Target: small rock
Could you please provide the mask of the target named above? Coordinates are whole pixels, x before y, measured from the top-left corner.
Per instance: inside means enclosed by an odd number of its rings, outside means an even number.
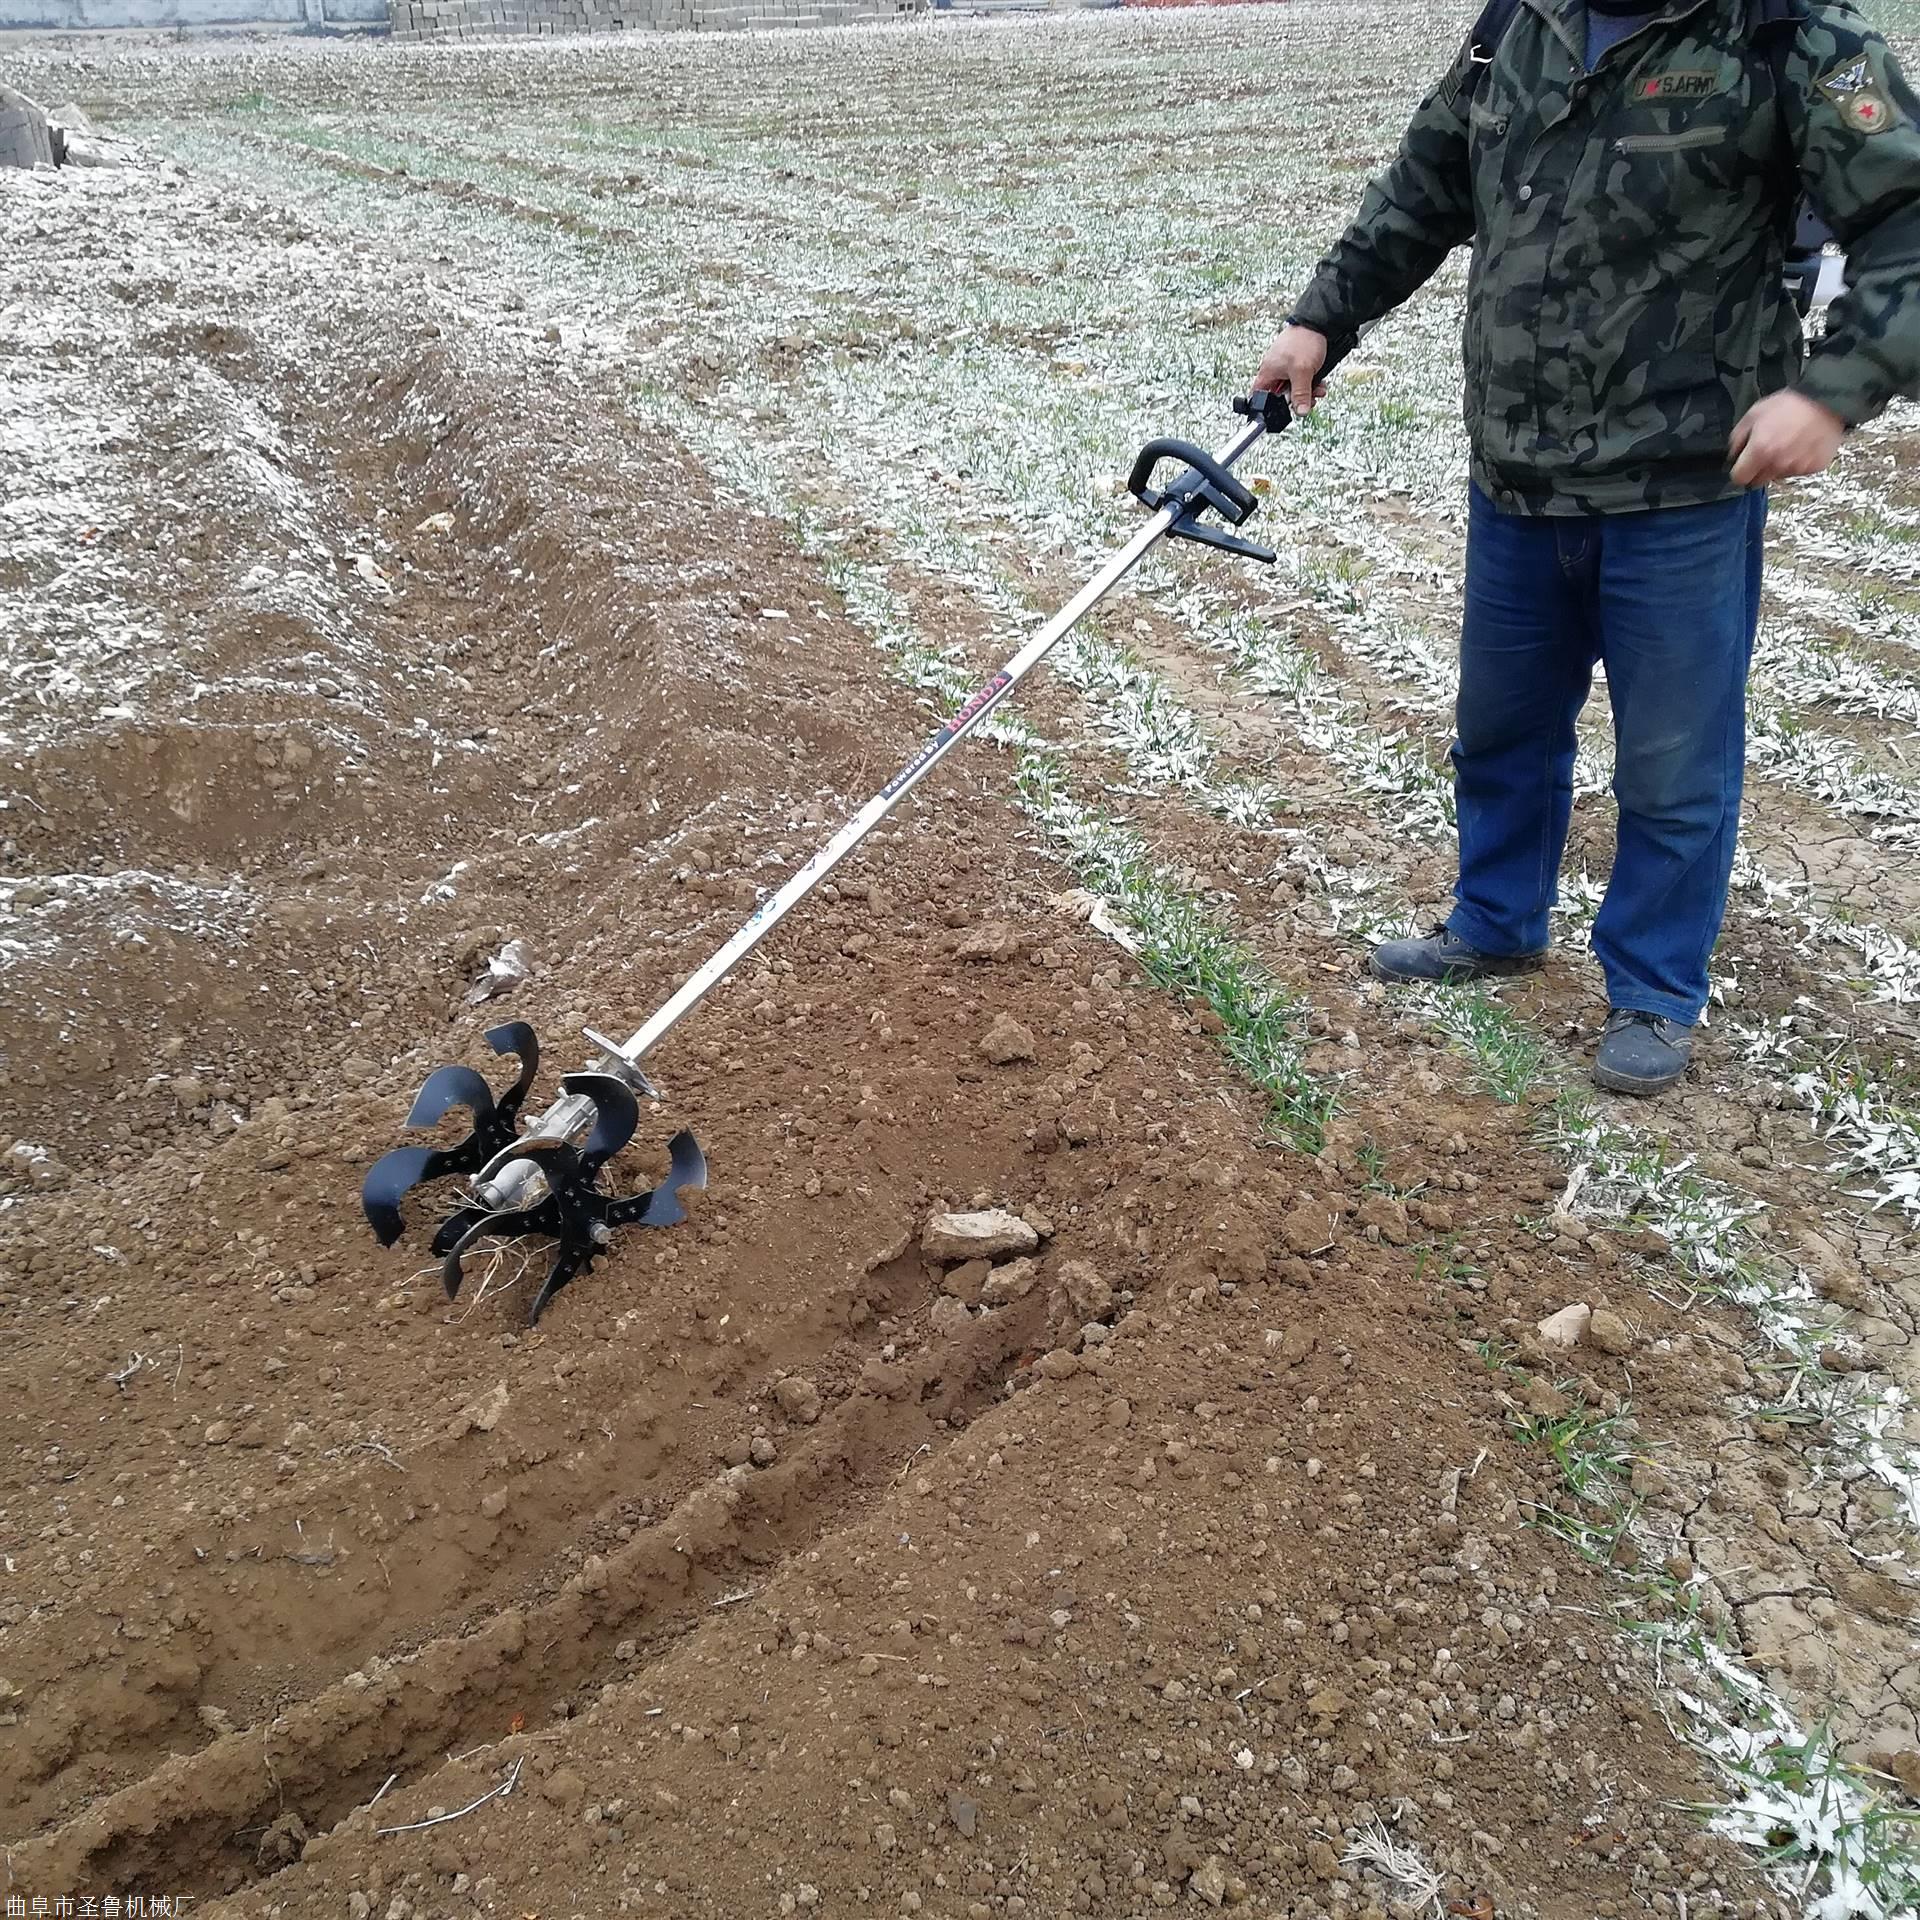
[[[1098,1319],[1110,1311],[1113,1304],[1113,1289],[1092,1264],[1083,1260],[1072,1260],[1062,1264],[1059,1277],[1076,1314],[1087,1320]]]
[[[956,1263],[981,1258],[992,1260],[1006,1255],[1032,1253],[1039,1245],[1039,1235],[1023,1220],[1001,1208],[982,1211],[943,1213],[931,1217],[921,1238],[922,1252],[930,1259],[944,1263]]]
[[[1026,1295],[1035,1284],[1039,1271],[1037,1262],[1029,1258],[1021,1258],[992,1269],[980,1290],[981,1305],[991,1307],[1005,1305]]]
[[[1227,1890],[1227,1877],[1225,1869],[1218,1856],[1210,1855],[1191,1875],[1188,1883],[1190,1891],[1212,1907],[1222,1906]]]
[[[950,1819],[964,1838],[972,1838],[975,1834],[980,1810],[977,1803],[955,1789],[948,1793],[947,1808]]]
[[[979,1051],[991,1064],[1004,1065],[1033,1060],[1035,1056],[1035,1039],[1033,1033],[1003,1010],[996,1017],[979,1043]]]
[[[1630,1352],[1635,1344],[1631,1328],[1619,1314],[1607,1309],[1600,1309],[1591,1314],[1586,1333],[1587,1344],[1610,1355],[1621,1356]]]
[[[212,1423],[205,1429],[204,1440],[207,1445],[224,1445],[231,1439],[234,1429],[230,1422],[220,1420]]]
[[[509,992],[526,981],[532,969],[531,955],[526,942],[517,938],[507,942],[496,955],[488,960],[485,971],[470,986],[466,995],[467,1004],[476,1005]]]
[[[1568,1400],[1550,1382],[1535,1376],[1526,1382],[1520,1396],[1527,1411],[1538,1419],[1557,1420],[1569,1411]]]
[[[1334,1217],[1323,1204],[1316,1202],[1300,1202],[1284,1217],[1280,1229],[1282,1241],[1291,1252],[1304,1257],[1329,1251],[1335,1239]]]
[[[23,1141],[14,1143],[7,1156],[11,1169],[24,1175],[30,1185],[44,1191],[63,1185],[70,1177],[68,1168],[44,1146]]]
[[[1593,1316],[1591,1307],[1585,1303],[1573,1303],[1539,1321],[1537,1331],[1547,1345],[1568,1349],[1576,1347],[1587,1334]]]
[[[773,1392],[774,1400],[784,1416],[798,1425],[811,1425],[819,1419],[823,1403],[818,1390],[810,1380],[798,1375],[788,1375],[776,1382]]]
[[[981,1289],[991,1271],[991,1263],[985,1259],[967,1261],[947,1271],[942,1282],[943,1290],[970,1307],[979,1304]]]
[[[763,1468],[768,1467],[775,1463],[778,1457],[777,1449],[774,1442],[767,1435],[755,1435],[750,1444],[749,1456],[753,1465]]]
[[[1080,1369],[1079,1357],[1068,1349],[1056,1348],[1041,1355],[1034,1365],[1034,1371],[1049,1380],[1062,1381],[1073,1377]]]
[[[564,1810],[571,1811],[582,1803],[587,1791],[586,1783],[581,1775],[571,1767],[562,1767],[547,1777],[541,1784],[541,1791],[547,1800]]]
[[[453,1435],[457,1438],[469,1431],[490,1432],[497,1426],[509,1403],[509,1392],[505,1380],[501,1380],[486,1394],[463,1408],[453,1423]]]
[[[969,1324],[972,1318],[971,1311],[962,1300],[943,1292],[934,1298],[930,1315],[930,1324],[935,1335],[944,1338],[949,1337]]]
[[[1017,958],[1023,944],[1016,930],[1008,923],[995,921],[983,923],[969,931],[956,947],[956,954],[963,960],[982,962],[1004,962]]]
[[[1406,1244],[1413,1234],[1404,1203],[1391,1195],[1374,1191],[1361,1201],[1355,1216],[1360,1228],[1373,1228],[1385,1243],[1396,1246]]]

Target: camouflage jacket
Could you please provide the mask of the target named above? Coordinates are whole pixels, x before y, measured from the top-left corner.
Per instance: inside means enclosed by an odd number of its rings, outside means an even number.
[[[1845,0],[1678,0],[1584,71],[1584,0],[1526,0],[1474,86],[1467,48],[1423,101],[1390,167],[1371,183],[1355,221],[1324,258],[1290,317],[1342,341],[1413,294],[1457,244],[1473,241],[1464,348],[1473,477],[1503,510],[1538,514],[1628,511],[1731,497],[1728,439],[1736,420],[1760,395],[1792,385],[1856,425],[1920,384],[1920,106],[1882,40]],[[1848,253],[1848,286],[1809,356],[1781,278],[1801,180]],[[1763,51],[1762,32],[1794,37],[1782,60]]]

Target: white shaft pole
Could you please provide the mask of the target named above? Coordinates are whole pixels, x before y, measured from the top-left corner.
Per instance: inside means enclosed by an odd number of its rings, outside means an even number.
[[[1157,509],[1116,554],[933,734],[918,754],[799,870],[623,1044],[589,1030],[586,1037],[603,1051],[612,1071],[622,1064],[632,1069],[837,867],[926,775],[992,712],[1075,626],[1116,587],[1166,534],[1184,508],[1175,503]],[[474,1178],[473,1187],[482,1205],[499,1208],[520,1204],[535,1170],[516,1142],[502,1149]],[[591,1123],[595,1106],[583,1095],[564,1095],[533,1123],[523,1138],[567,1136]],[[1262,421],[1252,421],[1213,457],[1229,468],[1268,430]]]
[[[1165,534],[1179,510],[1163,506],[930,739],[920,754],[873,797],[798,871],[616,1051],[628,1064],[635,1065],[852,852],[948,752],[987,718],[1074,627],[1113,590]],[[1263,427],[1253,423],[1216,457],[1229,467],[1263,433]]]

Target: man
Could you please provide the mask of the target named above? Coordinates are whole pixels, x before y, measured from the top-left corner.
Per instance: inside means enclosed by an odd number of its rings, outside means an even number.
[[[1826,469],[1846,432],[1920,384],[1920,106],[1879,36],[1843,0],[1518,0],[1483,47],[1471,35],[1267,350],[1254,383],[1309,411],[1329,358],[1426,281],[1453,246],[1473,240],[1464,347],[1472,483],[1454,762],[1460,867],[1451,916],[1430,936],[1380,945],[1370,966],[1384,980],[1458,983],[1539,966],[1570,818],[1576,723],[1597,661],[1605,665],[1616,739],[1617,849],[1593,935],[1611,1001],[1593,1070],[1600,1086],[1644,1094],[1684,1074],[1725,904],[1742,791],[1745,683],[1757,622],[1767,484]],[[1804,188],[1848,252],[1848,287],[1809,354],[1781,272]]]

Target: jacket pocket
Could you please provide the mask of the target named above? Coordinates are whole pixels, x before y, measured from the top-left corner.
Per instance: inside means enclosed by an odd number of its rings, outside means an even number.
[[[1722,376],[1715,355],[1710,351],[1688,350],[1660,354],[1650,361],[1643,390],[1647,399],[1685,394],[1720,385]]]
[[[1653,133],[1619,136],[1612,143],[1613,152],[1621,154],[1674,152],[1711,146],[1729,141],[1732,130],[1724,125],[1709,125],[1672,133]]]

